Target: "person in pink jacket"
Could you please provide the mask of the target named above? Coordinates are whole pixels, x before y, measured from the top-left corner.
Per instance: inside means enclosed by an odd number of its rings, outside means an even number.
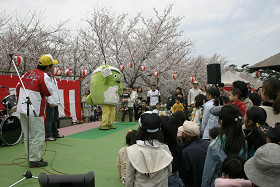
[[[247,180],[246,181],[246,176],[244,170],[244,165],[246,161],[241,157],[237,155],[231,155],[226,158],[222,164],[221,169],[221,178],[217,178],[215,181],[215,187],[252,187],[253,185],[251,181]]]

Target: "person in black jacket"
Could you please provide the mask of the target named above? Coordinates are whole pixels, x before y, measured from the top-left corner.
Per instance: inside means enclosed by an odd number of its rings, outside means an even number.
[[[167,108],[169,111],[175,103],[175,100],[178,96],[179,93],[182,97],[181,96],[182,100],[181,98],[181,103],[184,104],[184,100],[183,96],[182,89],[181,87],[177,87],[176,90],[176,92],[172,95],[171,99],[172,100],[168,103]]]
[[[180,166],[182,151],[181,147],[177,139],[178,126],[182,125],[185,119],[184,113],[181,111],[177,111],[179,112],[174,113],[174,115],[170,117],[166,116],[162,116],[161,119],[161,128],[163,133],[164,139],[164,141],[168,146],[173,158],[172,167],[172,174],[168,179],[168,186],[172,186],[183,187],[183,183],[181,179],[180,180],[178,171]]]
[[[199,138],[200,132],[199,126],[193,122],[189,121],[185,121],[183,125],[178,130],[182,132],[184,137],[187,140],[183,148],[182,153],[181,163],[179,171],[179,175],[183,182],[185,186],[190,187],[200,187],[201,185],[204,166],[204,164],[206,156],[209,143],[208,141]]]

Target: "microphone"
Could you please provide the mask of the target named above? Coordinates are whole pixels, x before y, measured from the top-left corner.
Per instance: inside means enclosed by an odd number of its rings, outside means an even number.
[[[8,87],[2,86],[0,86],[0,88],[6,88]]]
[[[14,54],[10,54],[8,55],[12,58]]]

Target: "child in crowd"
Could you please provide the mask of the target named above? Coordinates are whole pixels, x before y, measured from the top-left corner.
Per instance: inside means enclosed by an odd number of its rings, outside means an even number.
[[[186,113],[187,112],[188,119],[190,119],[193,111],[194,106],[195,108],[195,103],[193,102],[192,101],[186,109],[187,109]]]
[[[125,87],[123,90],[123,92],[121,96],[122,102],[122,106],[123,110],[128,110],[128,100],[130,96],[130,95]]]
[[[204,109],[203,110],[203,115],[201,125],[201,129],[203,133],[203,135],[202,139],[210,140],[209,134],[209,130],[214,127],[217,126],[219,126],[218,120],[218,116],[215,116],[209,112],[215,106],[219,106],[219,101],[218,99],[220,91],[215,87],[211,87],[211,88],[207,90],[207,92],[206,96],[208,101],[203,105]]]
[[[248,181],[250,180],[246,180],[245,181],[246,177],[244,170],[244,167],[245,161],[242,157],[235,155],[231,155],[226,158],[222,164],[221,169],[221,178],[216,179],[215,182],[215,187],[252,187],[252,182]]]
[[[138,107],[137,112],[137,116],[134,118],[138,121],[139,118],[141,114],[147,111],[149,111],[149,109],[147,107],[147,101],[146,100],[142,100],[141,105],[142,106]]]
[[[184,126],[179,127],[179,130],[183,132],[183,137],[187,140],[183,146],[182,153],[182,159],[181,161],[179,173],[180,173],[180,177],[183,181],[186,187],[192,186],[195,187],[201,186],[201,183],[204,165],[207,152],[207,147],[208,149],[209,142],[205,140],[202,140],[199,138],[200,132],[199,126],[193,122],[189,121],[185,121],[183,125]]]
[[[173,105],[172,109],[172,113],[174,113],[178,111],[183,111],[184,109],[184,107],[182,103],[180,102],[181,98],[177,97],[175,100],[176,103]]]
[[[221,106],[225,105],[229,103],[229,98],[226,96],[220,96],[219,98],[220,104]]]
[[[157,103],[156,102],[155,109],[152,110],[152,112],[158,114],[159,112],[160,105],[161,104]]]
[[[248,109],[244,117],[244,122],[246,129],[243,130],[247,141],[248,149],[248,158],[251,158],[255,153],[257,149],[266,143],[264,138],[260,132],[258,131],[258,127],[265,124],[266,118],[267,117],[266,114],[265,110],[261,108],[256,106],[252,106],[252,107]]]
[[[183,92],[182,94],[181,92],[177,94],[177,97],[181,98],[180,99],[180,104],[181,102],[184,106],[185,101],[183,96]]]
[[[126,179],[126,187],[145,186],[168,186],[168,176],[170,176],[172,172],[172,162],[173,158],[170,151],[168,147],[164,142],[164,138],[161,129],[161,121],[160,117],[156,114],[149,111],[140,116],[139,121],[139,128],[137,134],[137,139],[138,139],[134,145],[127,147]]]
[[[221,132],[218,137],[210,142],[208,149],[203,172],[202,183],[201,187],[214,187],[215,179],[219,177],[219,171],[221,164],[227,156],[231,155],[236,154],[240,156],[245,159],[247,159],[247,148],[246,141],[242,132],[242,115],[240,110],[237,106],[233,105],[224,105],[219,113],[219,122],[221,125]]]
[[[200,94],[195,97],[195,107],[193,109],[191,116],[191,121],[198,125],[200,127],[201,127],[201,123],[203,114],[203,103],[204,105],[206,101],[206,99],[207,101],[206,96],[202,95],[204,94]]]
[[[126,170],[126,161],[127,157],[126,150],[127,147],[133,145],[135,142],[136,141],[135,138],[137,131],[135,130],[129,130],[126,135],[126,143],[127,145],[121,148],[118,153],[117,162],[117,166],[119,175],[123,184],[125,184]]]
[[[91,120],[92,122],[93,120],[93,122],[101,120],[102,112],[101,106],[99,105],[93,105],[92,108],[91,115],[92,113]]]
[[[242,93],[241,92],[238,88],[232,88],[229,92],[229,100],[230,100],[229,104],[233,104],[237,106],[241,111],[243,117],[245,114],[245,105],[244,103],[240,101],[240,97]]]
[[[167,114],[165,110],[165,106],[163,105],[162,104],[159,108],[158,114],[160,117],[163,116],[167,116]]]
[[[209,130],[209,134],[210,140],[211,141],[215,139],[216,139],[216,138],[221,132],[221,127],[213,127],[213,128]]]
[[[259,132],[263,134],[264,135],[266,139],[266,143],[274,143],[280,145],[280,123],[276,123],[275,125],[271,127],[267,126],[260,126],[259,128]]]
[[[261,96],[257,93],[250,93],[249,95],[249,99],[252,101],[253,105],[258,106],[260,106],[262,102]]]
[[[178,171],[181,164],[182,149],[180,145],[177,140],[177,130],[178,132],[177,124],[178,118],[177,120],[178,115],[174,115],[172,116],[165,116],[161,117],[161,128],[164,138],[165,144],[167,144],[171,153],[173,158],[172,165],[172,174],[168,179],[168,186],[170,187],[174,187],[174,186],[178,187],[182,187],[184,186],[182,181],[179,177],[179,175]]]

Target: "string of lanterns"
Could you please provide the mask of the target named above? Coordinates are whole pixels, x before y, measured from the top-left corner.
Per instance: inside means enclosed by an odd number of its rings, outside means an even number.
[[[153,75],[156,79],[159,75],[159,72],[158,71],[154,71],[153,74]],[[172,77],[175,81],[178,77],[178,74],[177,73],[173,73],[172,76]],[[120,66],[119,64],[119,67],[120,71],[124,71],[125,67],[122,63]],[[190,78],[189,76],[189,80],[192,84],[195,80],[195,77],[191,76]],[[142,65],[138,68],[142,71],[146,70],[145,69],[145,66],[143,65]],[[129,67],[131,68],[133,67],[133,63],[131,60],[129,63]]]
[[[59,68],[55,67],[54,70],[53,74],[57,76],[61,76],[63,74],[63,70],[62,72],[61,68]],[[72,69],[66,69],[64,72],[64,74],[67,76],[71,76],[73,73]],[[81,71],[81,75],[82,77],[86,77],[88,74],[88,70],[86,69],[82,69]]]
[[[23,61],[23,58],[19,55],[14,55],[13,58],[14,63],[15,61],[16,66],[20,66]],[[63,72],[62,71],[60,68],[55,67],[53,74],[59,76],[61,76]],[[86,69],[82,69],[81,71],[81,75],[82,77],[86,77],[88,74],[88,70]],[[73,75],[71,74],[73,73],[72,69],[66,69],[64,73],[67,76]],[[261,72],[260,71],[256,71],[255,74],[256,78],[259,78],[261,76]],[[191,76],[190,78],[189,76],[189,82],[192,83],[196,80],[195,77]],[[159,72],[154,70],[153,75],[155,78],[159,76]],[[178,77],[178,75],[177,73],[173,73],[172,76],[172,77],[175,81]],[[120,71],[124,71],[125,67],[122,63],[119,67]],[[142,71],[145,71],[145,67],[146,66],[142,65],[138,68]],[[133,63],[131,60],[129,63],[129,67],[132,68],[133,68]]]

